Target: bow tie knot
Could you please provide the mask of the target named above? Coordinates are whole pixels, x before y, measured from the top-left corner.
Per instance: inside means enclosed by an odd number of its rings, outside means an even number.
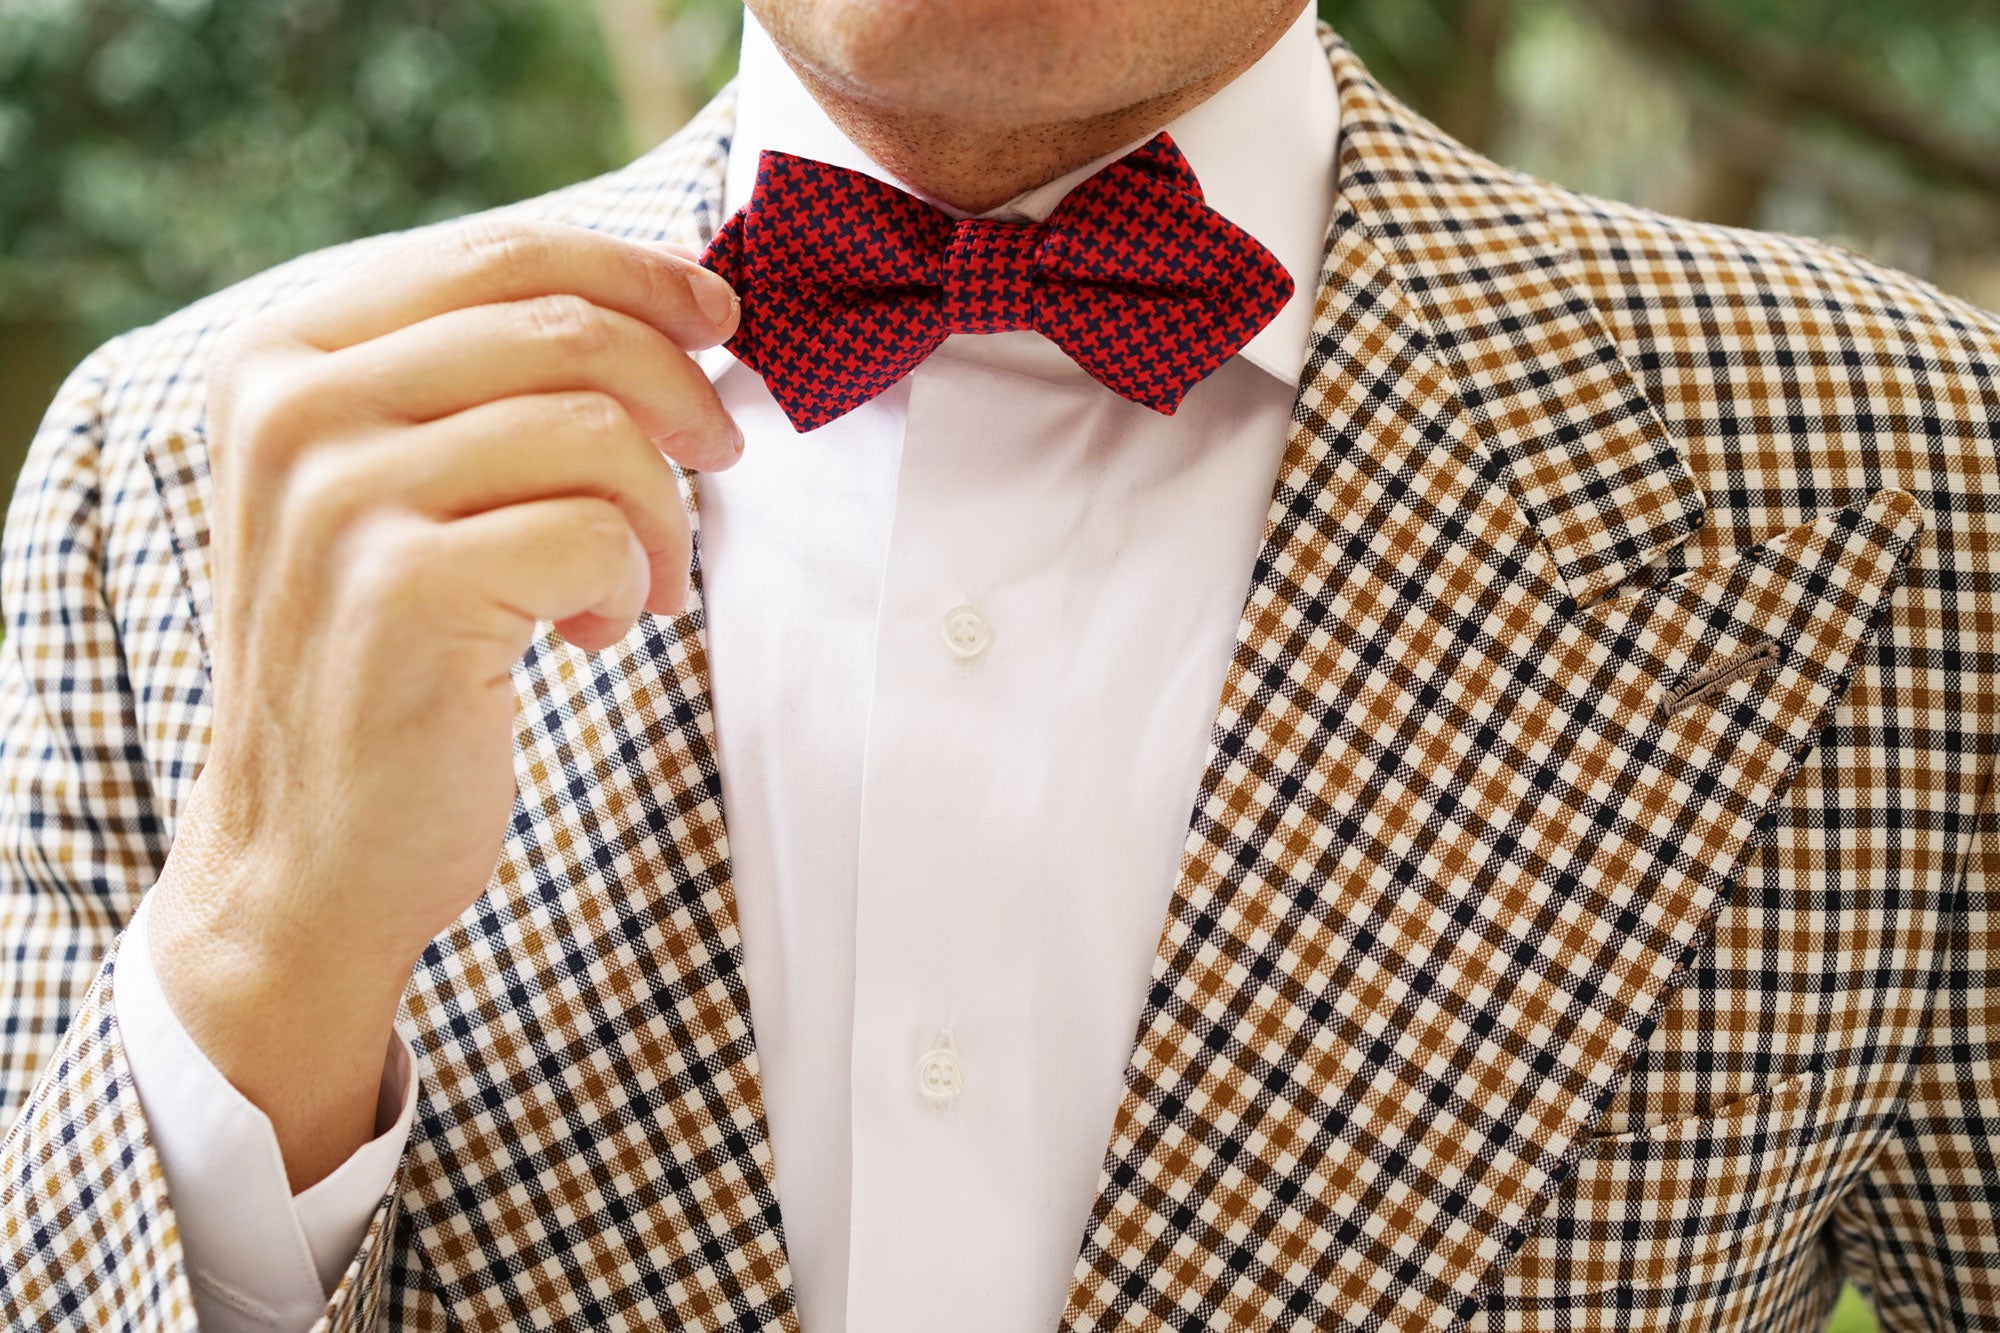
[[[951,334],[1033,329],[1050,339],[1087,372],[1118,394],[1164,413],[1270,321],[1292,295],[1292,280],[1270,251],[1206,205],[1187,161],[1164,132],[1073,188],[1042,223],[973,218],[957,220],[886,182],[839,167],[765,150],[750,201],[719,229],[701,261],[730,281],[741,299],[739,326],[728,346],[739,361],[762,376],[773,398],[800,432],[817,428],[870,400],[911,371]]]
[[[949,333],[989,333],[1036,327],[1036,269],[1048,232],[1043,224],[972,218],[956,222],[942,263],[943,319]]]

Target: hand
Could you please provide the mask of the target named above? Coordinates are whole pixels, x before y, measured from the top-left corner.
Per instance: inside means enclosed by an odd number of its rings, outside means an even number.
[[[641,247],[580,228],[477,220],[398,243],[224,333],[208,366],[208,443],[212,476],[213,739],[148,911],[155,960],[174,1012],[224,1074],[273,1119],[295,1191],[321,1178],[369,1137],[398,999],[423,948],[482,893],[498,859],[514,797],[512,669],[545,619],[579,648],[616,644],[644,612],[678,613],[688,594],[690,536],[669,457],[693,469],[720,470],[740,456],[742,438],[688,352],[726,340],[738,318],[734,293],[684,251]]]

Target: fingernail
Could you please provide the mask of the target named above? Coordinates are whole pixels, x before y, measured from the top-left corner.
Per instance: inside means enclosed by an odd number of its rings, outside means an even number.
[[[739,455],[745,450],[745,438],[739,425],[732,419],[731,428],[734,451]]]
[[[696,300],[704,314],[719,331],[727,331],[733,328],[739,309],[738,297],[728,282],[714,272],[696,266],[690,278],[690,284]]]

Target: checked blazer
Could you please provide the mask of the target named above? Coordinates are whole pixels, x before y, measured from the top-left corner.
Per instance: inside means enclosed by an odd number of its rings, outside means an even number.
[[[1309,350],[1124,1084],[1058,1327],[1068,1330],[1818,1329],[1846,1277],[1863,1285],[1889,1330],[2000,1329],[1999,995],[1990,954],[2000,890],[2000,321],[1827,244],[1677,221],[1513,174],[1457,145],[1386,94],[1329,31],[1341,106],[1339,178]],[[518,803],[488,892],[426,952],[405,994],[422,1095],[408,1153],[321,1328],[795,1330],[780,1162],[768,1146],[714,745],[700,596],[593,655],[544,632],[516,666]],[[339,274],[376,239],[298,259],[106,345],[77,368],[32,446],[0,547],[7,635],[0,654],[0,1099],[0,1313],[9,1327],[193,1328],[189,1273],[111,1008],[120,927],[156,875],[210,738],[208,498],[202,416],[204,352],[232,318]],[[675,138],[623,169],[508,210],[700,246],[714,233],[732,114],[727,92]],[[682,477],[699,554],[699,476]]]

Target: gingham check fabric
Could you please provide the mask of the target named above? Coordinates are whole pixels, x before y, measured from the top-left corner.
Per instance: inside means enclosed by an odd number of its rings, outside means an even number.
[[[1891,1330],[2000,1328],[2000,1105],[1992,1044],[2000,1011],[1989,952],[2000,873],[1995,777],[2000,639],[2000,321],[1829,245],[1670,220],[1509,173],[1459,147],[1388,97],[1329,33],[1341,100],[1340,178],[1309,354],[1096,1200],[1079,1222],[1075,1280],[1049,1325],[1073,1330],[1816,1329],[1851,1276]],[[718,788],[700,597],[599,655],[541,636],[517,666],[519,801],[489,893],[427,951],[406,996],[422,1098],[407,1159],[321,1327],[796,1330],[782,1219],[784,1176],[767,1139]],[[9,1326],[192,1329],[190,1279],[109,1004],[119,928],[156,874],[209,738],[207,503],[200,365],[216,331],[241,314],[336,275],[374,240],[301,259],[108,344],[76,371],[34,443],[0,546],[8,634],[0,653],[0,1085],[12,1123],[0,1151],[0,1311]],[[620,172],[509,210],[700,246],[713,237],[732,108],[727,94],[677,138]]]
[[[750,200],[713,237],[701,261],[729,280],[741,299],[740,322],[728,345],[738,360],[757,371],[797,431],[813,430],[873,398],[915,368],[952,333],[1039,330],[1107,388],[1165,414],[1276,315],[1292,295],[1293,282],[1281,263],[1257,241],[1204,203],[1199,183],[1170,135],[1163,132],[1070,190],[1043,223],[973,218],[959,220],[887,183],[856,171],[765,149]]]

